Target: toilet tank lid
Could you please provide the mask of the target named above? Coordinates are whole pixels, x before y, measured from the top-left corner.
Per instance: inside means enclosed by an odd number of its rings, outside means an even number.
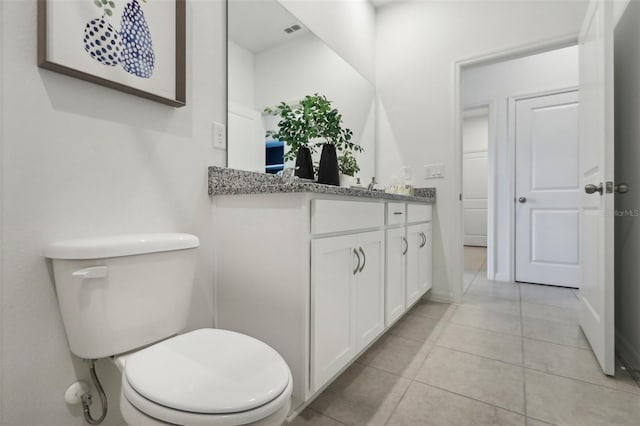
[[[181,233],[159,233],[155,234],[135,234],[76,239],[56,242],[49,244],[45,247],[44,254],[46,258],[73,260],[97,259],[136,255],[195,248],[199,246],[199,238],[193,235]]]

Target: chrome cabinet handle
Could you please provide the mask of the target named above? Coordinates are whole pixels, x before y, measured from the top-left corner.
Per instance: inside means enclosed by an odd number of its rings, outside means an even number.
[[[403,235],[402,240],[405,244],[405,248],[403,252],[402,251],[402,255],[405,255],[407,253],[409,246],[407,239],[406,239]]]
[[[359,270],[360,266],[360,262],[361,260],[357,250],[354,247],[353,252],[356,256],[358,261],[357,265],[353,271],[353,275],[355,275]]]
[[[518,201],[521,203],[526,203],[527,199],[526,197],[522,196],[520,197],[519,197]]]
[[[365,253],[362,248],[361,246],[359,249],[359,250],[362,255],[363,262],[361,267],[359,268],[358,272],[362,272],[366,264],[366,257]]]
[[[404,213],[400,212],[395,212],[392,214],[397,215],[401,215]]]
[[[420,234],[420,235],[422,239],[422,242],[419,248],[423,248],[426,244],[427,241],[426,236],[422,231]]]
[[[601,196],[603,193],[603,186],[601,182],[597,187],[595,185],[591,184],[587,184],[585,187],[585,192],[588,194],[593,194],[596,192],[598,192]]]

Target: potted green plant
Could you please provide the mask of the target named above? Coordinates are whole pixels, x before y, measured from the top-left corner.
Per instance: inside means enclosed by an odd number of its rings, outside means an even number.
[[[290,148],[284,153],[284,161],[296,159],[295,175],[303,178],[310,179],[314,179],[313,167],[311,161],[311,153],[315,151],[315,147],[309,144],[311,139],[317,137],[317,127],[312,123],[312,113],[299,104],[295,109],[283,102],[273,108],[265,108],[266,113],[280,117],[277,131],[268,130],[265,136],[282,141]]]
[[[346,187],[350,187],[353,183],[353,176],[360,171],[360,167],[358,166],[357,161],[352,151],[343,151],[341,155],[338,157],[340,177],[340,186]]]
[[[322,146],[322,153],[318,173],[318,182],[339,185],[339,177],[337,153],[350,152],[362,152],[363,148],[351,141],[353,134],[351,130],[342,126],[342,116],[337,109],[332,107],[331,102],[324,95],[315,94],[305,96],[294,108],[283,102],[273,109],[269,108],[265,109],[267,113],[280,116],[277,131],[267,131],[267,136],[284,141],[290,149],[285,156],[285,160],[291,160],[298,154],[296,164],[297,168],[301,156],[307,156],[303,151],[316,152],[318,148]],[[311,165],[309,160],[304,166],[309,168],[313,174]]]

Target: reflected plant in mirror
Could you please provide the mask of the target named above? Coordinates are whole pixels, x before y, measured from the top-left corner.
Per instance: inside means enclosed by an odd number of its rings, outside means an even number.
[[[325,153],[324,144],[334,145],[332,149],[341,155],[348,155],[350,177],[359,170],[353,152],[364,152],[363,148],[352,141],[353,132],[348,128],[343,127],[342,116],[338,110],[332,106],[332,102],[326,96],[317,94],[307,95],[293,107],[282,101],[276,108],[265,108],[265,112],[271,115],[279,117],[278,130],[266,130],[266,137],[285,142],[288,148],[284,155],[285,161],[298,157],[296,163],[296,175],[303,178],[313,179],[313,169],[311,163],[310,152],[316,153],[321,146]],[[329,160],[328,168],[335,169],[336,181],[339,166],[337,158],[321,161],[320,164],[326,164]],[[324,175],[320,172],[319,178]]]
[[[282,132],[278,124],[282,117],[264,112],[269,109],[276,111],[285,104],[291,107],[292,114],[306,95],[318,94],[331,101],[330,109],[339,111],[342,129],[348,129],[350,133],[339,133],[339,129],[333,128],[333,140],[343,137],[347,144],[353,143],[365,149],[352,152],[360,169],[358,175],[362,181],[369,181],[375,174],[375,91],[373,85],[330,46],[308,29],[305,23],[276,0],[244,0],[228,2],[228,111],[227,134],[228,139],[227,166],[243,170],[276,173],[285,168],[293,168],[297,150],[295,146],[266,135],[267,131]],[[311,162],[319,162],[320,146],[301,137],[296,143],[310,145]],[[296,31],[287,31],[295,27]]]

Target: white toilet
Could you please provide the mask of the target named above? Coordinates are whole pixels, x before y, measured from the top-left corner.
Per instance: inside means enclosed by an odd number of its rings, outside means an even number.
[[[225,425],[281,425],[288,414],[292,389],[291,373],[286,363],[274,349],[259,340],[235,332],[217,329],[202,329],[178,335],[185,325],[192,291],[196,248],[200,245],[196,236],[185,234],[152,234],[73,240],[50,244],[45,251],[45,256],[52,259],[57,295],[70,349],[78,357],[89,359],[111,357],[122,372],[120,408],[126,423],[135,426],[173,425],[194,426]]]

